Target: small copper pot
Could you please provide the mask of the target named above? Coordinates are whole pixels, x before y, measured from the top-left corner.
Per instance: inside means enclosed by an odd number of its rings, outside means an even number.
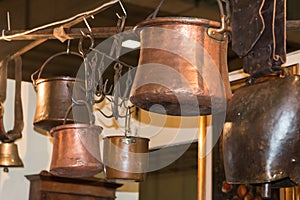
[[[148,168],[148,149],[149,139],[147,138],[134,137],[116,136],[111,136],[104,138],[103,162],[105,166],[105,175],[106,179],[111,180],[141,181],[145,179],[146,172]]]
[[[76,80],[74,77],[62,76],[46,78],[41,78],[41,75],[46,65],[54,58],[58,56],[68,54],[73,55],[80,56],[80,54],[73,52],[65,53],[67,52],[61,52],[54,55],[48,58],[38,70],[31,75],[32,81],[37,94],[36,97],[36,107],[34,119],[34,126],[38,128],[46,131],[50,131],[54,127],[60,125],[64,123],[74,123],[74,118],[76,118],[76,123],[80,122],[85,123],[89,123],[84,119],[88,119],[88,115],[86,115],[85,108],[82,106],[77,106],[73,108],[72,112],[68,115],[66,119],[64,118],[66,113],[68,109],[72,103],[72,97],[75,99],[85,99],[85,91],[78,89],[84,87],[84,82]],[[74,113],[82,113],[79,115],[73,116]],[[37,79],[35,79],[34,75],[37,75]]]
[[[102,131],[102,127],[93,125],[85,124],[68,124],[54,127],[50,132],[54,139],[53,142],[53,150],[50,171],[53,175],[65,177],[89,177],[94,175],[103,171],[103,166],[100,158],[99,135]]]

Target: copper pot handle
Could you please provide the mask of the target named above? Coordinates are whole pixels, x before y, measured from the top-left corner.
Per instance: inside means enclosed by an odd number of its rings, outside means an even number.
[[[55,54],[51,56],[43,63],[41,67],[31,74],[31,79],[34,86],[36,86],[36,80],[40,78],[41,77],[41,73],[42,73],[45,67],[53,58],[63,55],[72,55],[79,56],[81,59],[82,57],[79,53],[71,51],[63,51],[65,52],[60,52]],[[37,77],[35,80],[35,76],[37,75]]]
[[[77,100],[75,104],[74,101],[69,107],[67,111],[66,112],[65,116],[64,117],[64,121],[63,123],[65,126],[67,118],[70,113],[72,108],[75,106],[80,106],[84,105],[86,108],[88,112],[89,120],[89,124],[92,125],[95,123],[95,118],[93,114],[91,108],[90,110],[90,106],[86,101],[82,100]]]
[[[120,139],[120,143],[127,144],[125,145],[135,144],[136,142],[136,138],[132,137],[128,136],[130,137],[126,136],[121,138]]]
[[[164,2],[164,0],[161,0],[160,2],[154,11],[154,12],[151,13],[146,19],[146,20],[151,19],[157,18],[156,17],[161,7]]]
[[[229,0],[217,0],[221,17],[221,27],[219,28],[208,28],[208,30],[207,34],[214,39],[221,41],[222,41],[227,38],[227,34],[226,33],[228,29],[229,17],[230,19],[231,14],[230,9],[230,5]],[[222,1],[224,1],[226,5],[226,14],[225,14]]]

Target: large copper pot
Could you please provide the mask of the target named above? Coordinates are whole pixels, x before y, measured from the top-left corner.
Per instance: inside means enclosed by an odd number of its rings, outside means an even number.
[[[300,158],[300,102],[300,76],[296,75],[289,75],[283,78],[268,78],[263,81],[237,89],[228,104],[226,122],[224,126],[223,137],[223,145],[224,163],[226,178],[229,183],[241,184],[256,183],[267,183],[275,181],[280,181],[289,178],[295,183],[300,184],[300,168],[299,164]]]
[[[66,52],[62,52],[54,55],[48,58],[38,71],[37,71],[32,75],[32,79],[36,92],[36,109],[34,119],[34,126],[40,129],[47,131],[56,126],[63,124],[65,114],[72,103],[72,97],[76,99],[85,99],[85,94],[84,90],[77,89],[81,87],[76,85],[76,91],[73,89],[75,84],[81,84],[83,89],[84,84],[83,81],[79,81],[72,77],[64,76],[45,78],[41,78],[41,74],[45,67],[47,63],[55,57],[62,55],[67,54]],[[66,119],[66,123],[73,123],[75,118],[72,113],[82,113],[82,115],[76,115],[76,122],[83,122],[87,123],[88,116],[84,112],[85,108],[81,106],[75,106],[73,111],[68,115]],[[80,54],[73,52],[69,52],[69,54],[80,56]],[[34,79],[34,75],[38,74],[37,80]]]
[[[148,168],[148,147],[149,139],[147,138],[134,137],[118,136],[109,136],[104,139],[103,158],[103,162],[105,166],[105,175],[106,179],[111,180],[116,180],[139,181],[143,181],[145,178],[146,172]]]
[[[223,111],[226,106],[226,100],[231,98],[231,93],[228,75],[227,59],[228,31],[223,18],[222,23],[203,19],[176,17],[169,17],[165,18],[157,18],[144,21],[137,25],[135,29],[140,34],[141,44],[139,63],[137,69],[132,90],[131,100],[133,104],[143,109],[163,114],[188,116],[199,115],[207,115],[213,112]],[[153,106],[157,104],[162,106]]]
[[[100,126],[85,124],[67,124],[65,125],[61,125],[51,129],[50,133],[53,137],[53,147],[52,158],[51,162],[50,171],[53,175],[65,177],[89,177],[101,172],[103,170],[103,166],[100,158],[99,135],[102,131],[102,129]]]

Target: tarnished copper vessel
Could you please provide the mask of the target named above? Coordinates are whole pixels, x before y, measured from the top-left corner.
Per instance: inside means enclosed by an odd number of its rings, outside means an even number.
[[[202,19],[178,17],[167,17],[165,18],[157,18],[144,21],[137,25],[135,30],[140,33],[141,45],[139,62],[132,89],[132,94],[130,100],[137,106],[143,109],[163,114],[188,116],[199,115],[207,115],[213,112],[223,111],[226,106],[226,100],[231,98],[231,92],[228,78],[227,61],[228,30],[223,23]],[[157,104],[162,106],[153,106]]]
[[[226,178],[229,183],[241,184],[254,183],[269,183],[273,181],[280,181],[289,178],[294,183],[300,184],[300,168],[299,164],[300,158],[300,138],[300,106],[299,102],[300,98],[300,76],[296,75],[289,75],[283,78],[269,78],[264,81],[245,86],[236,90],[228,105],[226,121],[223,133],[223,145],[224,163]]]
[[[85,94],[84,90],[79,90],[80,87],[76,85],[76,91],[74,91],[74,87],[75,83],[78,84],[82,84],[83,89],[84,84],[83,81],[77,81],[74,77],[62,76],[46,78],[41,78],[41,74],[43,70],[47,63],[55,57],[66,54],[66,52],[62,52],[52,56],[43,64],[39,70],[32,75],[32,79],[36,92],[36,109],[34,119],[34,126],[40,129],[47,131],[56,126],[63,124],[65,115],[68,109],[72,103],[72,97],[76,99],[85,99]],[[66,119],[66,123],[73,123],[75,118],[72,113],[81,113],[84,115],[76,115],[76,122],[80,122],[87,123],[88,116],[84,114],[86,108],[82,106],[75,106],[73,111],[68,115]],[[33,76],[38,73],[38,79],[36,81]],[[78,56],[81,55],[75,53],[71,53]]]
[[[53,137],[53,147],[52,158],[51,162],[50,171],[53,175],[65,177],[89,177],[101,172],[103,170],[103,166],[100,158],[99,135],[102,131],[102,127],[98,126],[86,124],[67,124],[54,127],[50,132]]]
[[[105,168],[105,175],[106,179],[111,180],[116,180],[139,181],[144,181],[148,167],[148,149],[149,139],[147,138],[134,137],[116,136],[110,136],[105,138],[104,138],[103,161]]]

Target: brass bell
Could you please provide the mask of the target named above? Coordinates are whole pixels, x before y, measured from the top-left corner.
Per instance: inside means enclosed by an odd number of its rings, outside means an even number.
[[[12,142],[13,143],[1,143],[0,146],[0,167],[4,167],[4,171],[7,172],[8,172],[8,167],[22,167],[24,166],[22,161],[20,157],[19,157],[17,145],[16,144]]]

